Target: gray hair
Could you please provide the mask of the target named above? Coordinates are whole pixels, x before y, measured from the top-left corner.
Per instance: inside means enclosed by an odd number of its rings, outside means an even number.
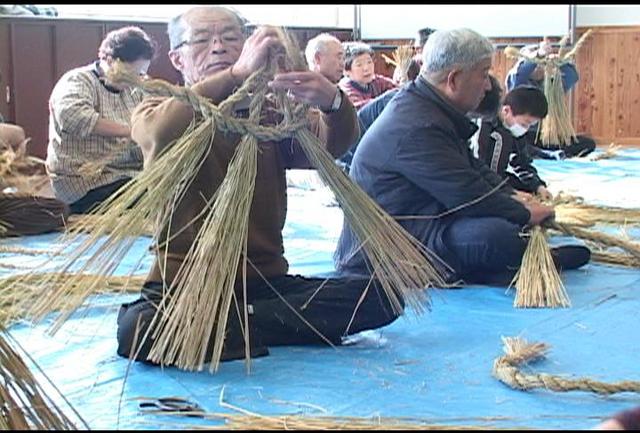
[[[185,34],[188,28],[183,18],[184,16],[194,9],[203,8],[219,9],[224,10],[236,18],[241,28],[243,34],[246,36],[248,30],[247,25],[248,21],[232,8],[217,6],[196,6],[170,19],[168,23],[167,31],[170,42],[170,49],[172,50],[185,41]]]
[[[494,47],[488,39],[480,34],[468,28],[449,30],[439,30],[430,35],[423,49],[423,64],[421,72],[426,78],[431,77],[437,81],[444,79],[444,73],[456,68],[467,69],[471,68],[479,62],[493,55]]]
[[[328,33],[322,33],[308,41],[305,51],[305,56],[310,69],[314,64],[315,56],[317,53],[321,53],[325,52],[327,44],[330,42],[335,42],[341,45],[341,41],[336,37]]]

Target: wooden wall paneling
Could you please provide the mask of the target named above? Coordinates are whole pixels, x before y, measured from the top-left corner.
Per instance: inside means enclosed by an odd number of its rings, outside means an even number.
[[[24,128],[27,135],[31,140],[28,152],[43,159],[46,155],[48,136],[47,130],[48,120],[48,97],[54,84],[54,62],[53,25],[24,21],[12,23],[12,45],[14,97],[15,122]]]
[[[636,65],[626,62],[622,62],[618,65],[617,78],[617,86],[619,95],[619,103],[615,109],[618,121],[616,136],[624,138],[631,137],[640,137],[640,122],[636,120],[640,110],[640,72],[638,68],[638,62],[640,58],[640,34],[636,33],[619,33],[617,36],[618,40],[617,49],[617,58],[627,58],[636,60]]]
[[[592,131],[598,114],[597,112],[596,95],[597,91],[594,79],[594,69],[592,66],[596,60],[594,56],[594,38],[592,37],[586,41],[577,54],[576,59],[576,64],[580,77],[574,89],[574,124],[577,133],[582,134]],[[578,39],[584,31],[577,35]]]
[[[11,47],[11,41],[10,24],[4,20],[0,20],[0,106],[0,112],[6,121],[13,121],[14,117],[12,88],[13,88],[12,76]]]
[[[101,22],[83,23],[79,23],[66,20],[58,23],[54,26],[54,40],[55,54],[54,75],[55,83],[65,73],[72,69],[89,64],[96,60],[98,56],[98,49],[103,38],[104,26]]]
[[[602,102],[602,110],[600,110],[601,120],[599,131],[599,137],[616,137],[616,116],[615,109],[617,105],[618,91],[616,84],[616,76],[618,65],[615,46],[617,42],[617,35],[604,33],[603,36],[595,39],[595,44],[598,54],[604,54],[601,59],[594,64],[596,74],[594,77],[595,83],[601,83],[600,86],[602,93],[599,98]],[[607,46],[612,48],[608,50],[604,49]]]

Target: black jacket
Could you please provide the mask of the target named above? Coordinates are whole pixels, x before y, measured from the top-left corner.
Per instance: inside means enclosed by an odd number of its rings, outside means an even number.
[[[429,83],[420,77],[399,90],[363,136],[355,153],[349,176],[391,216],[435,216],[485,195],[501,183],[502,179],[471,154],[468,141],[477,128],[468,118],[445,101]],[[443,231],[459,217],[501,217],[521,225],[528,223],[531,214],[523,205],[512,198],[513,188],[505,184],[499,191],[470,206],[443,217],[427,219],[403,219],[398,222],[413,236],[455,268],[455,259],[443,243]],[[358,250],[360,244],[348,225],[344,225],[334,258],[339,272],[368,273],[362,254]]]
[[[545,182],[541,180],[533,164],[527,149],[527,140],[523,137],[515,138],[497,117],[492,121],[482,121],[477,139],[477,157],[502,178],[507,178],[511,186],[516,189],[535,194],[539,186],[546,186]]]

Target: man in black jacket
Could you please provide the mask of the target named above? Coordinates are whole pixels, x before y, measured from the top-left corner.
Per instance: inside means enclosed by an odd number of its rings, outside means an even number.
[[[485,96],[479,107],[474,111],[482,117],[476,120],[479,129],[471,140],[471,148],[474,155],[485,163],[502,178],[506,178],[511,186],[520,191],[537,195],[544,199],[549,200],[553,198],[551,193],[547,190],[545,182],[541,179],[532,163],[532,159],[528,151],[527,141],[523,137],[531,125],[539,121],[547,115],[548,109],[547,101],[543,92],[535,86],[520,86],[508,92],[501,104],[502,90],[498,81],[491,75],[492,88]]]
[[[448,276],[450,281],[461,279],[468,283],[508,284],[519,265],[527,243],[520,235],[523,225],[540,223],[553,216],[553,208],[519,197],[514,189],[470,153],[468,141],[477,128],[465,114],[477,107],[490,85],[488,74],[494,49],[486,38],[467,28],[436,32],[430,36],[423,53],[423,65],[420,76],[399,91],[364,135],[354,156],[350,177],[392,216],[396,217],[406,230],[447,263],[452,269]],[[360,248],[361,244],[349,226],[344,225],[335,256],[337,270],[344,273],[366,274],[368,266]],[[577,247],[556,251],[558,267],[569,268],[580,266],[589,260],[589,249]]]

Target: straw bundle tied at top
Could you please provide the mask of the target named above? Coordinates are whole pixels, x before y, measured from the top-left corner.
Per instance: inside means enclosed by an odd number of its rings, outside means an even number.
[[[514,278],[516,290],[516,296],[514,300],[514,306],[519,308],[560,307],[567,307],[571,305],[560,276],[556,267],[543,229],[535,225],[531,230],[529,241],[521,262],[521,266]]]
[[[281,141],[295,136],[345,211],[345,216],[363,243],[376,277],[396,308],[400,309],[400,297],[420,312],[428,299],[424,289],[434,284],[445,285],[430,261],[433,257],[409,235],[338,168],[322,143],[308,131],[307,108],[300,104],[292,104],[279,125],[268,127],[257,124],[258,115],[273,69],[261,69],[248,78],[242,87],[218,106],[182,87],[176,87],[159,80],[140,81],[138,76],[116,69],[114,80],[127,82],[152,95],[176,97],[190,104],[199,116],[186,132],[146,167],[144,171],[94,211],[93,232],[66,262],[63,271],[67,270],[83,256],[90,256],[79,272],[96,274],[81,295],[72,290],[76,282],[68,280],[56,287],[47,300],[34,306],[31,316],[39,320],[56,307],[62,310],[53,331],[92,293],[100,287],[129,250],[136,237],[143,233],[147,219],[155,219],[157,227],[171,226],[167,223],[208,152],[215,152],[212,138],[216,132],[234,132],[244,136],[237,148],[224,181],[200,215],[205,223],[173,283],[174,294],[169,297],[154,320],[158,327],[151,356],[159,362],[190,369],[202,369],[203,352],[212,337],[215,349],[211,368],[216,369],[221,351],[228,310],[233,298],[233,284],[241,257],[245,261],[247,221],[245,215],[252,200],[254,176],[254,167],[258,141]],[[250,93],[254,96],[250,119],[230,117],[232,106]],[[210,303],[208,311],[200,310],[189,319],[180,316],[205,299]],[[177,233],[166,233],[166,239],[156,248],[165,250]],[[72,241],[83,229],[77,226],[70,234]],[[99,252],[90,251],[97,243],[102,243]],[[41,286],[51,285],[56,280],[48,279]],[[197,330],[189,326],[194,323],[201,324]],[[207,275],[206,279],[198,280],[198,275]],[[216,244],[214,251],[205,246]],[[216,334],[211,336],[214,322]],[[295,51],[288,47],[289,56]]]
[[[533,58],[522,53],[514,47],[507,47],[504,51],[508,58],[524,58],[537,64],[545,69],[544,92],[548,102],[548,113],[542,121],[538,131],[542,146],[557,145],[563,147],[569,145],[577,137],[566,101],[565,94],[562,82],[561,66],[573,60],[577,52],[591,34],[593,30],[589,29],[577,42],[572,49],[568,52],[562,47],[557,56],[548,55],[542,58]]]
[[[414,52],[413,48],[409,45],[404,45],[396,48],[393,53],[391,58],[383,54],[385,61],[395,67],[394,74],[393,73],[394,79],[401,83],[409,82],[409,70]]]

